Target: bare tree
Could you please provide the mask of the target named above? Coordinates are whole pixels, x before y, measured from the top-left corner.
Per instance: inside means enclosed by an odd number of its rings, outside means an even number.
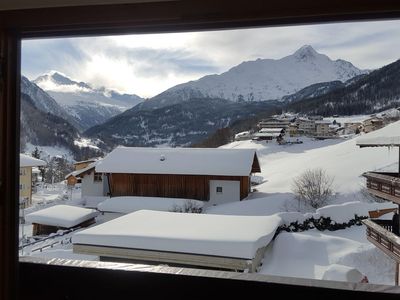
[[[174,204],[170,211],[172,212],[191,213],[202,213],[202,206],[201,206],[194,201],[189,199],[186,201],[185,201],[183,205],[180,205]]]
[[[324,206],[329,200],[333,195],[333,177],[329,176],[323,169],[318,168],[316,169],[309,169],[294,179],[292,189],[296,199],[301,203],[310,206],[315,209]]]

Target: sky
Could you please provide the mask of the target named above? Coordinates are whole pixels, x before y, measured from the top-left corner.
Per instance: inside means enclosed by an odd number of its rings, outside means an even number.
[[[304,45],[311,45],[316,51],[327,55],[332,59],[345,59],[361,69],[375,69],[400,59],[400,21],[380,21],[378,22],[361,22],[295,26],[200,32],[130,35],[96,37],[26,40],[22,41],[22,74],[32,80],[45,73],[52,71],[58,71],[77,81],[84,81],[95,87],[103,86],[124,93],[133,93],[145,98],[150,98],[175,85],[200,78],[205,75],[222,73],[244,61],[254,60],[258,58],[278,59],[291,54]]]

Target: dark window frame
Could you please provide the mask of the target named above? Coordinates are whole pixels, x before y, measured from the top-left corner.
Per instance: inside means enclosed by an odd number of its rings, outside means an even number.
[[[11,199],[18,199],[19,165],[19,120],[20,104],[19,100],[21,39],[28,38],[121,34],[128,33],[154,33],[265,26],[294,25],[343,21],[400,19],[400,5],[399,1],[383,0],[370,0],[326,1],[304,0],[299,1],[281,0],[266,1],[262,0],[231,1],[227,0],[187,0],[154,3],[80,6],[57,8],[42,8],[26,10],[0,11],[0,146],[0,195],[5,195],[0,197],[0,279],[0,299],[16,299],[19,286],[21,296],[36,298],[27,291],[42,276],[60,287],[58,296],[65,299],[74,294],[66,288],[62,280],[72,280],[91,273],[97,281],[86,287],[86,295],[89,288],[96,288],[103,293],[107,291],[105,278],[122,277],[125,287],[113,280],[112,287],[121,287],[128,292],[132,286],[125,279],[135,279],[138,284],[132,283],[141,291],[145,291],[144,287],[149,287],[153,292],[162,287],[181,292],[188,287],[195,288],[198,282],[204,287],[211,283],[208,292],[216,286],[225,291],[232,289],[232,294],[241,291],[234,286],[251,288],[267,292],[277,291],[284,295],[294,291],[309,295],[338,297],[344,295],[371,297],[378,296],[349,290],[334,290],[330,288],[313,288],[296,285],[289,288],[286,284],[243,280],[236,281],[220,278],[218,280],[207,277],[171,274],[166,275],[154,270],[148,273],[133,271],[99,271],[97,276],[92,269],[46,264],[35,264],[31,262],[18,262],[18,202]],[[43,287],[36,285],[36,294],[42,293]],[[53,299],[54,295],[44,292],[43,297]],[[144,279],[151,281],[149,285]],[[385,295],[386,299],[392,295]]]

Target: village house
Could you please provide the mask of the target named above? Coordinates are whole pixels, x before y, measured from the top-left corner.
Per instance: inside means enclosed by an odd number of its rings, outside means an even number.
[[[362,126],[363,124],[363,131],[366,133],[370,133],[368,132],[374,131],[383,127],[384,126],[383,119],[382,119],[374,117],[363,121]]]
[[[349,134],[358,133],[361,131],[362,127],[362,122],[345,122],[344,125],[344,130],[345,134]]]
[[[67,180],[67,185],[72,187],[76,185],[74,184],[81,183],[81,178],[76,176],[74,172],[69,173],[71,174],[66,175],[65,179]],[[90,164],[96,161],[96,159],[88,159],[90,160],[79,161],[74,163],[74,171],[78,171],[83,169],[87,167]]]
[[[394,285],[400,285],[400,220],[399,216],[400,208],[400,160],[397,172],[392,172],[370,171],[362,174],[366,179],[367,192],[374,196],[392,203],[395,205],[394,208],[390,208],[369,212],[371,218],[362,221],[366,228],[367,239],[379,249],[392,259],[395,263],[396,267]],[[374,138],[368,138],[358,139],[357,144],[360,148],[369,147],[386,147],[391,148],[396,146],[399,150],[399,159],[400,157],[400,136],[381,136]],[[379,217],[387,213],[395,213],[391,219],[383,219]]]
[[[32,193],[34,181],[33,182],[32,167],[46,166],[46,162],[42,160],[37,159],[27,155],[20,154],[20,167],[19,188],[19,192],[20,204],[23,209],[32,205]]]
[[[249,132],[251,131],[246,131],[242,132],[235,134],[235,136],[234,140],[237,141],[249,140],[254,136]]]
[[[250,179],[252,174],[261,171],[260,166],[255,150],[251,149],[175,148],[150,148],[128,147],[117,147],[95,166],[95,171],[99,173],[106,173],[111,197],[118,196],[139,196],[193,199],[206,201],[210,205],[238,201],[247,197],[251,190]]]
[[[289,135],[290,137],[294,137],[299,135],[298,126],[296,123],[290,123],[289,127],[288,128]]]
[[[72,187],[69,182],[75,182],[75,183],[79,180],[81,184],[81,197],[90,196],[104,196],[108,194],[108,185],[107,178],[104,174],[95,172],[96,165],[101,161],[99,160],[91,161],[93,162],[86,164],[85,168],[80,168],[66,175],[65,178],[68,183],[68,186]],[[73,178],[73,180],[70,179]]]
[[[290,121],[286,119],[268,118],[270,119],[265,119],[259,122],[257,126],[261,129],[264,128],[282,128],[286,129],[289,127],[290,123]]]
[[[316,131],[316,125],[314,120],[311,120],[307,118],[299,118],[295,121],[298,125],[298,132],[302,134],[309,135],[315,135]]]
[[[319,121],[315,121],[316,136],[319,137],[326,137],[331,135],[330,132],[330,126],[331,122],[330,121],[320,120]]]

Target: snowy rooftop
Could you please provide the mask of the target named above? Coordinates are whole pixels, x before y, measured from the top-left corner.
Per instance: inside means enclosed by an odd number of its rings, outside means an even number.
[[[30,156],[24,154],[20,154],[20,167],[30,167],[45,166],[46,164],[46,162],[42,160],[34,158]]]
[[[250,259],[254,258],[257,250],[269,244],[273,237],[276,230],[282,220],[277,216],[260,217],[209,215],[151,211],[147,210],[141,210],[79,232],[73,235],[72,242],[76,244],[92,245],[125,248],[175,252]]]
[[[99,163],[99,161],[95,161],[95,162],[90,163],[87,167],[74,171],[66,175],[65,178],[66,179],[71,176],[78,177],[79,177],[83,174],[92,169]]]
[[[259,172],[259,164],[255,149],[226,149],[204,148],[161,148],[127,147],[117,147],[102,160],[95,168],[96,172],[115,173],[165,174],[196,175],[217,175],[240,176],[247,176],[252,172]]]
[[[279,133],[285,130],[283,129],[285,128],[263,128],[258,131],[261,133]]]
[[[25,218],[27,222],[31,223],[35,223],[44,225],[61,227],[66,228],[70,228],[82,223],[95,217],[99,214],[95,209],[90,209],[73,206],[63,205],[57,205],[51,207],[28,214]]]
[[[400,136],[375,136],[377,137],[367,138],[361,138],[357,140],[357,145],[361,147],[381,147],[385,146],[387,147],[396,146],[400,147]]]

